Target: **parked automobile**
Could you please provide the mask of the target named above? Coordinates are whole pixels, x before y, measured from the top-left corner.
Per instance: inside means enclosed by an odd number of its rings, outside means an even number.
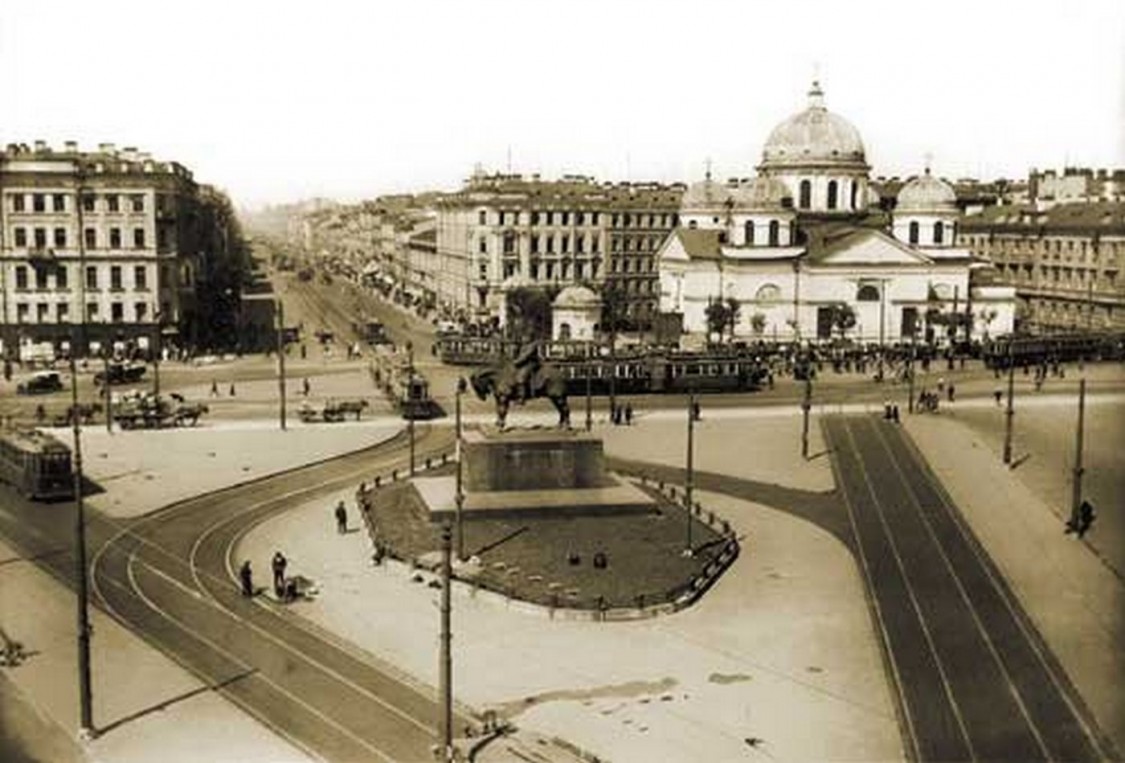
[[[17,384],[17,394],[44,394],[61,390],[63,387],[59,373],[51,371],[38,372],[25,381]]]
[[[111,363],[108,367],[108,376],[110,385],[133,383],[140,381],[147,369],[143,364],[135,363]],[[94,374],[94,384],[101,385],[105,383],[106,374],[103,370]]]

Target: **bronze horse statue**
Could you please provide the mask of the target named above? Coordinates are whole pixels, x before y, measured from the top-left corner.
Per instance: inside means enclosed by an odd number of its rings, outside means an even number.
[[[570,427],[570,413],[567,400],[565,380],[555,367],[538,366],[522,379],[517,366],[508,360],[497,367],[477,372],[470,376],[470,383],[479,400],[486,400],[490,395],[495,399],[498,427],[504,428],[509,407],[512,402],[522,403],[526,400],[543,397],[549,398],[559,415],[558,427]]]

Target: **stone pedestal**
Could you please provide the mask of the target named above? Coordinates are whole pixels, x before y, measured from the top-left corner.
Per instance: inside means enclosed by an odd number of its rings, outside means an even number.
[[[646,513],[655,509],[655,501],[640,489],[605,470],[602,440],[583,432],[548,430],[511,430],[502,432],[492,427],[465,432],[462,452],[464,497],[463,519],[510,516],[547,518],[580,514]],[[455,513],[455,476],[414,478],[413,485],[434,522],[445,520]]]

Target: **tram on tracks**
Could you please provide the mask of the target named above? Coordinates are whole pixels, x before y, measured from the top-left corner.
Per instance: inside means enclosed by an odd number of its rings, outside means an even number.
[[[73,476],[70,448],[52,435],[36,430],[14,429],[0,432],[0,480],[11,485],[21,494],[36,500],[64,499],[73,497]]]
[[[1007,368],[1009,363],[1018,366],[1060,362],[1115,360],[1125,359],[1125,332],[1093,332],[1087,333],[1057,334],[993,339],[983,344],[981,354],[987,368]]]
[[[409,354],[403,351],[380,348],[371,364],[370,371],[374,383],[389,399],[404,419],[422,420],[435,418],[442,415],[442,409],[431,396],[428,380],[412,366]]]

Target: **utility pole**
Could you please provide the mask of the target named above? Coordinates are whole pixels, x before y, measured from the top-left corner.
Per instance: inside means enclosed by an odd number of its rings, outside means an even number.
[[[914,414],[915,399],[914,392],[915,360],[916,347],[915,338],[915,326],[911,325],[911,334],[910,355],[907,366],[908,388],[908,412]]]
[[[442,762],[452,760],[453,747],[452,742],[452,682],[451,627],[451,529],[447,521],[442,527],[442,561],[441,574],[442,580],[439,674],[439,686],[441,706],[441,716],[439,726],[440,738],[439,743]]]
[[[462,395],[467,387],[464,377],[460,377],[457,384],[455,402],[456,464],[456,485],[455,498],[456,520],[456,553],[458,561],[464,561],[463,506],[464,502],[463,479],[463,464],[464,450],[462,436]]]
[[[801,448],[802,458],[808,460],[809,442],[808,434],[809,432],[809,418],[811,406],[812,393],[811,376],[811,364],[806,370],[804,390],[804,394],[801,406],[802,410],[802,433]]]
[[[1014,386],[1014,366],[1013,345],[1009,338],[1007,357],[1008,369],[1007,404],[1005,415],[1006,419],[1005,428],[1005,437],[1003,451],[1003,463],[1011,466],[1012,456],[1012,434],[1014,410],[1013,406]]]
[[[889,279],[881,279],[880,288],[879,344],[878,375],[879,381],[883,383],[884,377],[885,336],[885,295],[887,284]]]
[[[408,384],[406,396],[404,403],[404,411],[408,418],[409,442],[409,473],[411,477],[415,476],[415,412],[411,404],[411,400],[414,393],[414,352],[412,342],[408,341],[406,345],[408,356]]]
[[[682,554],[689,557],[693,556],[692,529],[693,496],[694,488],[694,459],[693,452],[695,415],[696,411],[694,390],[689,391],[687,411],[688,415],[686,467],[685,494],[685,507],[687,516],[686,531],[686,544]]]
[[[279,407],[280,427],[282,431],[286,431],[286,389],[285,366],[285,350],[286,346],[284,320],[283,301],[279,298],[276,303],[278,324],[277,333],[277,349],[279,368]]]
[[[107,434],[112,434],[112,398],[109,363],[109,353],[108,346],[103,347],[103,390],[105,395],[106,405],[106,428]],[[77,401],[72,408],[72,415],[78,417]]]
[[[1086,378],[1080,379],[1077,428],[1076,433],[1076,452],[1073,473],[1071,509],[1071,517],[1078,517],[1082,500],[1082,480],[1084,473],[1083,459],[1084,421]]]
[[[162,349],[162,334],[163,316],[161,312],[157,311],[155,317],[157,321],[156,330],[156,339],[154,343],[153,361],[154,379],[153,391],[155,396],[159,396],[160,390],[160,364]]]
[[[77,413],[78,407],[77,370],[75,353],[71,351],[70,361],[72,408],[72,427],[74,447],[75,540],[75,570],[78,589],[77,594],[77,639],[80,713],[79,734],[82,738],[92,739],[96,733],[92,717],[92,692],[90,658],[90,645],[91,631],[88,614],[88,588],[85,531],[80,418]]]
[[[592,428],[592,409],[591,386],[591,361],[588,357],[585,365],[585,429],[588,433]]]

